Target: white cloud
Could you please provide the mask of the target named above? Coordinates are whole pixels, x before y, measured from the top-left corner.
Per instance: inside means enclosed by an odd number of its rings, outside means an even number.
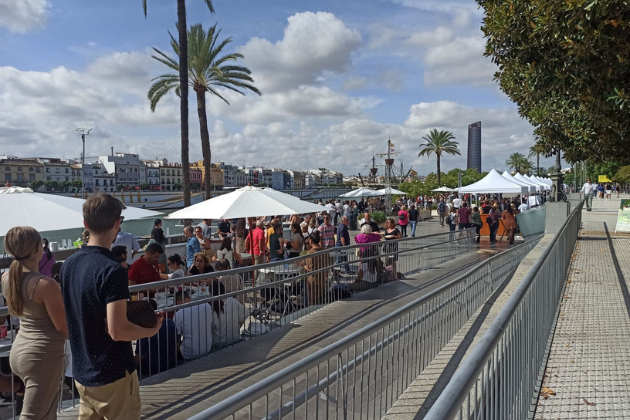
[[[371,49],[378,49],[390,44],[393,41],[399,37],[399,32],[389,27],[382,24],[373,24],[368,27],[369,31],[370,29],[371,37],[368,46]]]
[[[474,18],[474,12],[470,8],[466,7],[452,7],[451,11],[453,15],[453,22],[455,26],[460,27],[466,27],[471,24]]]
[[[45,26],[49,13],[49,3],[45,0],[0,0],[0,27],[6,27],[10,32],[24,33]]]
[[[380,72],[379,77],[379,83],[389,90],[396,92],[401,92],[404,84],[402,78],[402,72],[398,69],[387,69]]]
[[[330,13],[318,12],[305,12],[296,14],[288,18],[288,24],[285,29],[283,38],[274,44],[265,39],[253,38],[239,50],[245,57],[245,63],[252,71],[257,85],[265,94],[273,92],[291,90],[303,85],[318,84],[326,75],[343,73],[350,64],[351,55],[361,44],[361,34],[356,30],[347,28],[342,21]]]
[[[426,31],[419,31],[412,34],[404,43],[411,45],[425,47],[435,46],[445,44],[454,39],[454,35],[452,30],[443,26],[437,26],[434,30]]]
[[[209,106],[210,111],[219,117],[227,117],[241,123],[264,123],[272,121],[288,121],[300,119],[343,118],[360,115],[363,109],[370,108],[378,104],[380,100],[373,98],[352,98],[344,94],[334,91],[327,87],[301,86],[290,91],[267,94],[260,97],[245,97],[232,92],[226,91],[225,96],[231,105],[216,101]]]
[[[458,37],[446,44],[434,46],[427,49],[424,57],[425,65],[424,81],[426,85],[431,86],[457,84],[486,85],[494,84],[493,76],[499,67],[492,63],[490,58],[483,55],[485,50],[485,40],[480,37]]]
[[[369,84],[369,79],[365,77],[357,76],[350,76],[344,80],[342,88],[344,90],[357,90],[361,89],[365,87]]]

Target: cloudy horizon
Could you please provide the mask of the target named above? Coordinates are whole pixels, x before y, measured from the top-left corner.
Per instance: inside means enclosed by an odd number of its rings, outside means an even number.
[[[202,23],[206,28],[217,23],[223,37],[234,37],[227,52],[240,52],[246,57],[240,63],[250,68],[262,96],[222,91],[230,106],[208,94],[207,105],[213,161],[293,169],[326,168],[347,174],[366,173],[373,155],[383,151],[390,137],[405,165],[423,175],[435,171],[435,158],[417,157],[422,137],[434,128],[452,131],[463,155],[443,157],[442,170],[466,167],[467,125],[482,121],[482,170],[503,169],[509,153],[518,152],[526,155],[533,144],[532,126],[520,118],[516,107],[499,89],[493,77],[496,67],[483,54],[485,43],[480,29],[482,14],[473,0],[380,0],[339,2],[323,0],[314,8],[310,3],[297,1],[215,0],[216,15],[211,15],[201,1],[188,1],[188,24]],[[81,155],[81,142],[73,130],[78,127],[94,127],[86,145],[88,158],[109,154],[111,146],[118,152],[138,153],[144,159],[163,158],[180,162],[178,98],[172,93],[164,97],[152,114],[146,95],[152,78],[164,72],[164,66],[151,58],[153,46],[171,54],[167,31],[175,31],[175,2],[149,1],[148,16],[145,20],[140,1],[81,2],[77,0],[0,0],[0,154],[75,158]],[[190,91],[190,161],[201,159],[201,153],[195,96]],[[541,166],[552,166],[552,159],[541,159]]]

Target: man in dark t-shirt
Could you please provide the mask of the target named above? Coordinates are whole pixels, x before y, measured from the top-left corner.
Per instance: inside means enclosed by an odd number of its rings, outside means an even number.
[[[158,322],[155,328],[143,328],[128,321],[126,313],[129,296],[127,272],[115,259],[109,248],[116,237],[120,226],[123,204],[109,194],[97,194],[88,198],[83,206],[84,223],[90,234],[89,243],[66,260],[61,269],[61,282],[72,354],[73,373],[81,399],[80,418],[113,418],[140,419],[140,401],[138,380],[131,342],[155,335],[162,325],[163,314],[158,315]]]
[[[415,238],[415,234],[418,220],[419,216],[419,213],[415,206],[415,205],[412,204],[408,213],[409,215],[409,220],[411,227],[411,236]]]

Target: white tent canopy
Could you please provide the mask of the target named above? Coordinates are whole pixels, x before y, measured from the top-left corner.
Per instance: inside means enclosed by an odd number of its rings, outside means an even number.
[[[506,179],[500,174],[496,170],[492,169],[488,174],[488,175],[481,180],[473,184],[460,188],[458,193],[470,193],[474,194],[491,193],[514,194],[528,194],[529,188],[525,186],[519,185]]]
[[[534,187],[536,192],[537,191],[541,191],[544,189],[541,186],[524,177],[524,176],[519,173],[514,174],[514,178],[526,184]]]
[[[354,198],[369,197],[373,197],[383,195],[381,194],[380,194],[376,191],[368,188],[362,187],[344,194],[340,195],[340,197],[345,198]]]
[[[305,201],[288,194],[268,188],[245,187],[229,193],[202,202],[175,212],[167,216],[168,219],[225,219],[281,215],[300,214],[325,211],[325,207]]]
[[[0,192],[0,215],[0,236],[4,236],[11,228],[19,226],[30,226],[41,232],[80,228],[84,227],[82,208],[85,200],[71,197],[33,192],[30,188],[10,187],[1,187]],[[127,207],[122,214],[127,221],[159,216],[163,213],[131,207]]]
[[[390,187],[390,188],[386,188],[379,190],[376,191],[380,196],[389,194],[394,195],[404,195],[408,194],[404,192]],[[389,193],[388,190],[389,189]]]
[[[541,182],[543,181],[538,180],[533,177],[525,175],[524,177],[530,181],[531,182],[541,187],[541,189],[548,190],[550,189],[550,186],[546,183]]]
[[[457,188],[453,189],[449,188],[445,186],[435,189],[433,189],[432,192],[457,192],[458,190]]]
[[[535,186],[524,182],[519,180],[514,177],[509,173],[506,170],[502,175],[503,177],[512,182],[519,185],[524,186],[528,188],[530,194],[535,194],[537,190]]]

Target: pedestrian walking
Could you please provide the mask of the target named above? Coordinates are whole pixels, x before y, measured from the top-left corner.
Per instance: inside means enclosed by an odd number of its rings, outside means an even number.
[[[592,184],[590,178],[587,178],[587,182],[583,185],[580,192],[583,197],[585,198],[587,210],[588,212],[592,211],[592,203],[594,191],[596,191],[595,186],[596,185]]]
[[[408,213],[409,217],[409,222],[411,226],[411,236],[415,238],[416,229],[418,221],[419,215],[419,213],[414,204],[412,204]]]

